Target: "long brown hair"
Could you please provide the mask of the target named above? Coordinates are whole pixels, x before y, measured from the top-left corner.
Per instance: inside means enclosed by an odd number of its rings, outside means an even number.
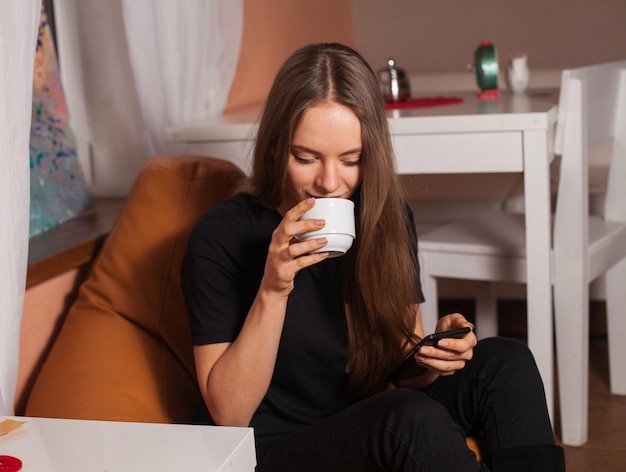
[[[372,394],[384,388],[382,378],[402,354],[405,343],[414,339],[415,314],[411,307],[417,302],[418,263],[410,246],[416,244],[411,238],[406,210],[399,180],[395,171],[395,163],[382,96],[375,74],[359,53],[349,47],[335,43],[320,43],[306,46],[296,51],[284,64],[277,74],[264,108],[257,134],[249,189],[263,203],[276,209],[284,196],[288,161],[293,135],[304,113],[311,107],[321,102],[334,102],[350,108],[360,120],[362,132],[362,183],[354,198],[357,204],[358,225],[356,242],[344,259],[344,291],[350,350],[348,365],[351,386],[358,394]]]

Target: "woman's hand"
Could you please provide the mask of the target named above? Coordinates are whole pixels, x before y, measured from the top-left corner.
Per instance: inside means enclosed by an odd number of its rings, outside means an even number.
[[[328,257],[328,252],[309,254],[314,250],[327,244],[326,238],[318,238],[303,242],[298,242],[297,235],[307,232],[319,230],[324,227],[326,221],[317,219],[300,220],[301,216],[315,205],[315,198],[310,198],[302,201],[286,212],[279,226],[274,230],[268,252],[261,289],[278,292],[287,297],[293,289],[295,276],[302,269],[322,261]]]
[[[458,339],[447,338],[440,340],[436,346],[423,346],[415,356],[416,362],[423,365],[432,371],[440,375],[451,375],[455,372],[464,368],[466,362],[470,360],[473,356],[473,348],[477,345],[477,340],[471,323],[467,321],[463,315],[455,313],[443,317],[439,320],[435,331],[438,332],[469,326],[472,331],[462,338]]]

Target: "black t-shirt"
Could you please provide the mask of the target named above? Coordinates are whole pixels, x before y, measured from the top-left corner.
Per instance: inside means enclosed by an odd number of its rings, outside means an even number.
[[[271,385],[251,421],[258,444],[276,439],[287,433],[293,432],[344,408],[359,399],[347,389],[348,340],[341,285],[341,258],[332,258],[302,270],[297,274],[293,290],[288,299],[286,315]],[[258,203],[250,194],[240,194],[214,207],[198,221],[192,232],[182,266],[182,286],[189,318],[193,344],[198,345],[235,341],[256,295],[262,278],[272,233],[282,219],[279,213]]]

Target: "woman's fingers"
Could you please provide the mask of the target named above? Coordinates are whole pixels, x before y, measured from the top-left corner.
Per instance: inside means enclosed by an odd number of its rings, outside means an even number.
[[[325,246],[328,242],[326,238],[324,237],[301,242],[296,240],[290,243],[288,247],[286,252],[290,259],[296,259],[301,258],[306,255],[311,255],[310,253]]]
[[[307,232],[321,229],[325,225],[325,220],[312,219],[300,220],[301,216],[314,205],[315,200],[311,198],[302,201],[286,212],[280,224],[273,232],[266,263],[265,278],[269,285],[276,290],[288,293],[293,289],[293,282],[297,273],[302,269],[317,263],[326,258],[329,253],[311,253],[327,244],[326,238],[317,238],[306,241],[301,241],[298,236]]]
[[[282,221],[277,230],[282,231],[283,235],[282,241],[291,244],[299,241],[299,236],[305,233],[322,229],[325,224],[325,220],[321,219],[301,219],[304,213],[313,207],[315,203],[314,197],[300,202],[286,213]]]
[[[424,358],[429,358],[443,360],[441,361],[470,360],[473,356],[473,348],[458,350],[445,349],[438,347],[424,346],[426,347],[421,348],[417,355]]]

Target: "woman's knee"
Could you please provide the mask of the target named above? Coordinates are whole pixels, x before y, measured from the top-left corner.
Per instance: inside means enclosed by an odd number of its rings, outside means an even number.
[[[481,340],[475,348],[472,369],[477,377],[492,385],[496,384],[507,385],[511,388],[519,388],[521,393],[530,389],[540,391],[543,387],[540,375],[533,355],[527,345],[514,339],[502,337],[495,337]]]
[[[474,349],[474,358],[478,361],[487,361],[495,363],[502,364],[511,368],[522,368],[530,366],[536,368],[535,360],[530,350],[527,345],[515,339],[503,337],[494,337],[481,340]]]

